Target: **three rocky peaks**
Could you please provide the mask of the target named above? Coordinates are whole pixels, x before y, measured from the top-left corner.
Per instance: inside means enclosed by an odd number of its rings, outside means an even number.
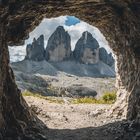
[[[87,31],[83,32],[83,33],[80,39],[77,42],[74,51],[71,50],[71,38],[69,34],[63,27],[64,26],[58,26],[54,33],[50,36],[46,49],[45,51],[44,42],[44,35],[42,35],[37,39],[38,40],[34,39],[32,44],[28,44],[26,50],[27,53],[26,54],[25,59],[36,61],[40,61],[45,60],[52,62],[56,62],[68,60],[73,60],[81,63],[88,64],[95,64],[101,61],[110,66],[111,66],[114,64],[114,60],[111,53],[109,55],[108,52],[104,49],[106,48],[99,48],[99,44],[95,38],[93,38],[92,34]]]

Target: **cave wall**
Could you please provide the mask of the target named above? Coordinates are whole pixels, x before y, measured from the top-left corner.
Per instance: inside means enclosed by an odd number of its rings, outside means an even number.
[[[6,122],[10,121],[6,118],[9,112],[8,108],[10,108],[10,112],[14,115],[9,117],[11,122],[12,118],[16,122],[11,125],[19,124],[17,120],[25,121],[26,120],[30,120],[30,116],[28,111],[25,111],[24,118],[20,115],[26,107],[25,103],[22,105],[23,100],[17,87],[15,83],[14,77],[11,69],[9,66],[9,56],[7,46],[10,45],[16,45],[23,44],[25,39],[28,38],[30,32],[40,23],[43,18],[48,17],[46,18],[56,17],[62,15],[72,15],[77,17],[100,29],[101,32],[103,33],[117,57],[117,78],[116,84],[118,88],[118,99],[116,103],[113,107],[113,112],[126,116],[130,119],[140,119],[140,56],[140,2],[137,0],[111,0],[78,0],[80,1],[72,0],[62,0],[64,1],[56,0],[45,0],[41,1],[33,0],[6,0],[8,1],[1,0],[0,5],[0,105],[0,129],[3,129],[3,127],[9,127]]]

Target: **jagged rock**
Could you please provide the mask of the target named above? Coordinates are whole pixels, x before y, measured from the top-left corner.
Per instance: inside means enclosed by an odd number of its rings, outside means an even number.
[[[66,59],[70,58],[71,52],[71,42],[70,44],[71,40],[70,35],[64,30],[63,26],[59,26],[51,36],[48,41],[48,44],[46,48],[46,60],[55,62],[58,61],[66,60]]]
[[[36,41],[35,37],[32,44],[28,44],[26,49],[27,55],[26,53],[25,59],[27,59],[35,61],[40,61],[44,60],[44,55],[45,51],[44,46],[44,35],[41,35]]]
[[[96,39],[94,38],[93,38],[92,34],[86,31],[86,32],[83,33],[81,38],[80,38],[76,44],[75,49],[73,53],[74,58],[78,61],[88,64],[90,63],[91,64],[97,63],[99,60],[99,45]]]
[[[115,61],[112,55],[112,53],[107,54],[109,53],[104,49],[106,48],[100,48],[99,51],[99,59],[105,63],[106,64],[110,66],[112,66],[113,65]]]

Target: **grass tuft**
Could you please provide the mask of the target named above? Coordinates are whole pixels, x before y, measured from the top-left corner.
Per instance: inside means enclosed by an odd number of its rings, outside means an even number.
[[[59,99],[54,97],[43,96],[38,93],[33,93],[29,91],[25,91],[21,94],[26,97],[27,96],[37,97],[38,98],[47,100],[51,103],[56,103],[60,104],[64,103],[63,99]]]
[[[116,97],[116,92],[114,91],[112,92],[105,92],[103,96],[99,99],[96,99],[91,97],[87,97],[74,99],[71,101],[71,103],[76,104],[82,104],[80,103],[85,104],[112,104],[116,101],[117,95]]]
[[[81,98],[71,99],[70,102],[72,104],[113,104],[116,100],[117,96],[115,91],[111,92],[105,92],[103,96],[99,99],[96,99],[92,97],[87,97]],[[36,97],[47,100],[51,103],[56,103],[61,104],[65,103],[63,99],[62,98],[43,96],[38,93],[33,93],[29,91],[25,91],[21,94],[24,96],[31,96]]]

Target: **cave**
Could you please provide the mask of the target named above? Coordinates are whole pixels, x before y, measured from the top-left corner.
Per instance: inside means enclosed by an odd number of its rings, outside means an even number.
[[[43,18],[48,17],[46,18],[57,17],[63,15],[70,15],[75,16],[88,23],[99,28],[106,38],[111,48],[117,57],[117,73],[116,84],[118,88],[117,97],[118,95],[117,101],[112,108],[111,114],[116,113],[116,114],[125,116],[129,120],[137,120],[138,123],[140,119],[140,52],[140,45],[139,47],[140,39],[140,5],[139,0],[127,0],[123,1],[119,0],[114,0],[110,1],[104,0],[96,0],[88,1],[84,0],[78,1],[73,0],[69,1],[67,0],[63,1],[57,0],[42,1],[24,0],[18,1],[20,0],[1,0],[0,3],[0,138],[3,139],[9,136],[14,139],[18,139],[17,135],[21,135],[24,140],[24,131],[27,127],[31,126],[34,133],[39,133],[39,126],[36,126],[36,122],[39,121],[30,111],[26,103],[22,97],[20,91],[16,85],[14,76],[12,70],[9,65],[9,59],[8,46],[23,44],[25,39],[29,37],[29,32],[33,30],[42,20]]]

